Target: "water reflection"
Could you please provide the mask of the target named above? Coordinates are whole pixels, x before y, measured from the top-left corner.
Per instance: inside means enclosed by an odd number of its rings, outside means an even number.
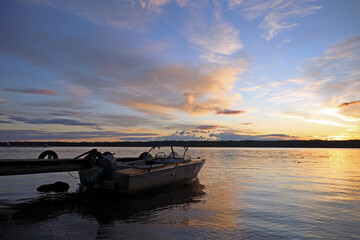
[[[152,211],[159,209],[164,209],[169,208],[175,205],[188,204],[196,203],[200,201],[202,195],[204,195],[204,186],[197,180],[196,180],[181,186],[176,186],[175,189],[162,190],[154,194],[154,192],[150,192],[132,197],[115,197],[112,195],[94,195],[90,197],[86,194],[80,194],[81,210],[81,214],[84,216],[90,215],[95,217],[99,224],[108,224],[119,220],[132,221],[130,222],[148,221],[151,216]]]
[[[86,218],[95,218],[100,225],[112,224],[116,221],[146,221],[146,218],[151,216],[152,212],[158,209],[165,209],[175,205],[186,204],[191,204],[199,202],[204,194],[204,186],[197,180],[196,180],[181,186],[176,186],[170,189],[164,189],[160,190],[155,193],[147,193],[131,197],[115,195],[110,193],[104,194],[89,194],[83,193],[79,194],[75,193],[69,194],[50,194],[41,196],[22,203],[12,204],[6,207],[14,212],[11,217],[0,216],[0,222],[10,221],[15,221],[19,224],[25,224],[46,221],[57,217],[61,215],[72,213],[76,213]]]

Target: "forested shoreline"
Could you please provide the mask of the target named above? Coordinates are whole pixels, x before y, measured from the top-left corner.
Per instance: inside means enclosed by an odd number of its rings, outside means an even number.
[[[195,147],[262,147],[285,148],[360,148],[360,140],[333,141],[313,140],[294,140],[290,141],[163,141],[131,142],[0,142],[0,146],[5,147],[83,147],[81,146],[88,147],[146,147],[167,145]]]

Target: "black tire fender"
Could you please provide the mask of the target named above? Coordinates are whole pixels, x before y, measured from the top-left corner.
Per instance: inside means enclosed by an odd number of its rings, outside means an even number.
[[[48,159],[58,159],[58,155],[56,154],[57,153],[51,150],[47,150],[43,152],[38,156],[38,159],[45,159],[46,156],[48,156]]]

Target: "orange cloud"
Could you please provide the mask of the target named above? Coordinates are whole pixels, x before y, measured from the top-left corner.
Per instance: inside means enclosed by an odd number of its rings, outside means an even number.
[[[240,94],[230,94],[235,82],[239,80],[239,76],[244,70],[244,68],[238,67],[232,67],[216,66],[206,67],[202,65],[194,66],[187,64],[178,64],[150,69],[140,73],[136,78],[121,79],[121,83],[119,90],[113,89],[104,93],[111,102],[136,109],[149,114],[154,114],[158,115],[165,114],[169,115],[173,111],[182,111],[191,114],[202,114],[208,112],[216,112],[220,109],[226,109],[230,107],[240,98]]]

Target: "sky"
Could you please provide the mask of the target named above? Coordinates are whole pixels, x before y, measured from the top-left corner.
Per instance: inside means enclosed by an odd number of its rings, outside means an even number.
[[[168,140],[337,140],[360,139],[360,1],[356,0],[122,0],[97,1],[83,0],[1,0],[0,5],[0,141],[145,141]]]

